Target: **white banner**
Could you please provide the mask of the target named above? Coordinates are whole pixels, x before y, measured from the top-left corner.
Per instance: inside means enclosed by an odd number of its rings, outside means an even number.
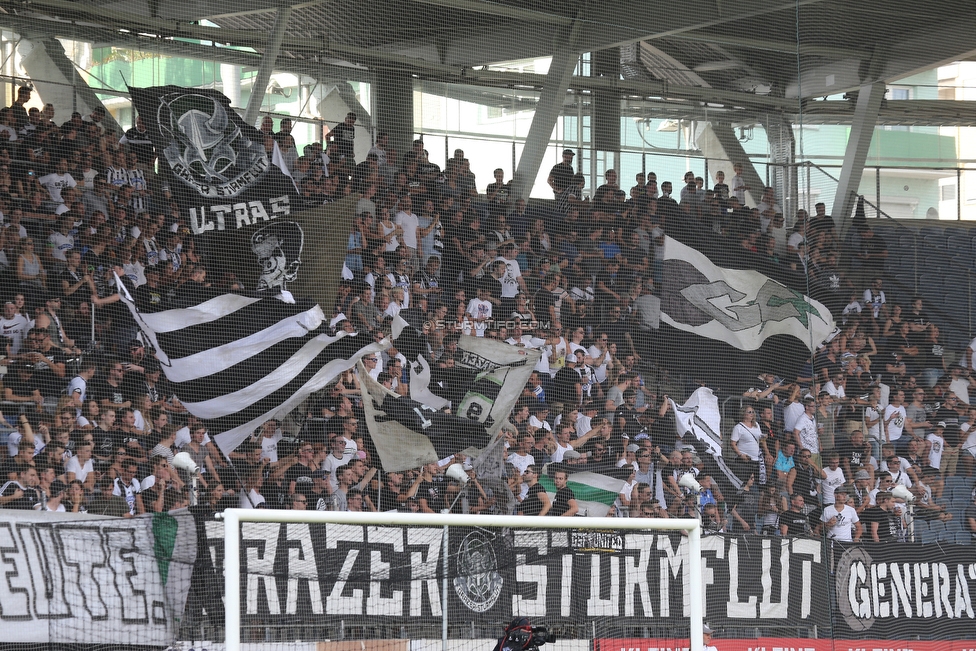
[[[741,350],[757,350],[768,337],[775,335],[788,335],[798,338],[812,351],[834,331],[834,320],[826,306],[791,289],[757,271],[725,269],[717,266],[700,252],[673,239],[666,238],[663,260],[664,269],[661,299],[662,320],[672,327],[712,339],[724,341]]]
[[[145,515],[131,519],[26,511],[0,510],[0,560],[4,575],[0,581],[0,613],[3,643],[98,644],[164,646],[172,643],[188,592],[196,553],[196,531],[191,513]]]

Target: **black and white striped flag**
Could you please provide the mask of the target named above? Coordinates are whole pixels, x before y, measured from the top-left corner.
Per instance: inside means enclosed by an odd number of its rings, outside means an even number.
[[[272,418],[280,419],[356,363],[362,355],[381,351],[384,346],[363,337],[342,332],[333,337],[323,330],[327,320],[320,306],[307,300],[290,304],[273,297],[259,298],[230,293],[216,293],[193,305],[150,313],[140,312],[126,288],[118,281],[119,292],[138,325],[154,347],[167,379],[175,385],[175,393],[189,412],[204,420],[214,441],[225,454],[233,450],[260,425]]]

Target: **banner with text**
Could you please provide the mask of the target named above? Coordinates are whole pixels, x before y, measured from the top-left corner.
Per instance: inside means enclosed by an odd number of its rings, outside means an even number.
[[[976,642],[969,640],[949,640],[931,641],[876,639],[861,639],[853,640],[826,638],[768,638],[730,639],[719,636],[712,643],[723,651],[976,651]],[[690,647],[687,639],[622,638],[594,639],[594,651],[689,651]]]
[[[948,638],[967,637],[976,627],[971,595],[976,594],[976,562],[969,547],[906,545],[827,546],[817,539],[716,535],[703,538],[705,613],[711,626],[795,627],[798,621],[812,627],[833,624],[839,637],[900,639],[908,634]],[[455,529],[450,530],[448,569],[448,605],[453,619],[504,621],[516,616],[576,620],[624,616],[637,625],[662,623],[689,616],[687,541],[679,534]],[[440,528],[248,523],[243,525],[242,616],[316,618],[330,615],[390,618],[404,625],[437,616],[442,612],[443,542]],[[222,563],[222,544],[217,526],[210,535],[216,564]],[[829,603],[839,604],[831,617]]]
[[[189,513],[147,515],[131,519],[5,510],[0,512],[0,561],[5,569],[0,585],[0,618],[4,643],[105,644],[163,646],[173,641],[188,591],[196,554],[196,528]]]
[[[516,616],[583,619],[624,616],[650,622],[689,616],[687,540],[678,534],[497,530],[451,529],[448,607],[456,618],[466,616],[502,621]],[[356,615],[420,621],[441,614],[442,530],[423,527],[375,527],[332,525],[245,523],[242,527],[242,611],[242,617]],[[809,539],[745,539],[719,536],[705,538],[706,592],[710,621],[744,624],[782,625],[800,619],[823,623],[827,621],[825,568],[820,542]],[[217,525],[209,533],[216,566],[222,563],[222,541]]]

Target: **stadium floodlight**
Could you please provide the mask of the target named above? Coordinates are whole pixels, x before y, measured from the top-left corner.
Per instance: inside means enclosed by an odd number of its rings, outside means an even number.
[[[442,648],[448,650],[449,617],[455,626],[483,615],[486,620],[511,619],[512,614],[545,619],[579,607],[569,586],[582,572],[573,563],[592,563],[586,575],[600,581],[601,562],[616,569],[611,573],[629,585],[645,579],[637,563],[621,562],[620,553],[634,558],[664,544],[686,566],[688,573],[682,587],[690,637],[690,651],[703,651],[704,600],[701,526],[698,519],[616,518],[597,517],[581,518],[405,512],[344,512],[256,509],[226,509],[224,514],[225,650],[240,651],[245,610],[250,618],[263,595],[278,600],[278,587],[287,584],[288,605],[315,589],[308,615],[321,627],[324,615],[385,617],[387,608],[420,617],[429,631],[440,618]],[[552,609],[546,613],[546,567],[553,582],[553,572],[563,572],[562,593],[548,596]],[[283,574],[271,548],[288,539],[287,556],[298,565]],[[503,587],[510,580],[537,587],[523,594],[510,594]],[[603,599],[600,584],[587,587],[589,602],[621,603]],[[314,565],[320,555],[327,567]],[[242,578],[247,580],[248,590],[242,592]],[[581,558],[572,549],[586,550]],[[682,530],[687,536],[668,536]]]

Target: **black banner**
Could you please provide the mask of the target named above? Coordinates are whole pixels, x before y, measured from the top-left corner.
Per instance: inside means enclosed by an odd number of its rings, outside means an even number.
[[[971,547],[951,545],[886,544],[843,545],[815,539],[716,535],[703,538],[703,564],[707,622],[714,627],[819,627],[836,638],[899,639],[911,636],[934,639],[963,639],[976,630],[972,595],[976,597],[976,561]],[[687,538],[677,533],[594,531],[545,531],[469,529],[450,529],[447,604],[451,622],[503,622],[517,616],[562,620],[607,622],[606,617],[626,617],[629,625],[665,625],[688,617],[690,600]],[[442,613],[443,533],[442,528],[244,523],[242,541],[242,618],[256,621],[278,616],[321,621],[321,617],[374,617],[401,625],[428,622]],[[222,563],[222,527],[216,522],[209,535],[216,564]]]
[[[932,639],[973,639],[976,632],[976,557],[971,546],[940,544],[869,544],[836,546],[831,550],[833,572],[834,632],[835,637],[864,637],[882,639],[907,639],[915,635]]]
[[[228,98],[214,90],[163,86],[130,89],[133,104],[146,126],[157,153],[160,182],[168,185],[183,217],[195,235],[234,230],[279,219],[299,210],[299,195],[291,177],[281,170],[284,166],[273,142],[251,125],[246,124],[230,106]]]
[[[617,616],[632,618],[635,625],[661,623],[689,616],[687,538],[677,533],[623,533],[611,531],[498,531],[457,527],[449,531],[448,606],[452,621],[505,621],[517,615],[579,621]],[[264,620],[277,616],[317,619],[323,615],[377,617],[405,624],[426,621],[442,613],[443,529],[423,527],[378,527],[331,525],[244,523],[242,527],[242,616]],[[821,543],[814,539],[714,536],[703,539],[707,620],[713,625],[786,626],[800,620],[822,625],[828,621],[827,568]],[[210,540],[216,566],[223,562],[219,527],[213,527]]]
[[[224,274],[233,275],[245,291],[257,291],[277,295],[286,290],[299,297],[316,300],[330,316],[340,276],[358,196],[352,196],[323,205],[308,205],[299,194],[273,139],[242,120],[225,96],[214,90],[168,86],[130,89],[133,104],[146,125],[158,156],[157,212],[170,213],[160,188],[168,185],[181,216],[207,259],[210,282],[216,282]]]

